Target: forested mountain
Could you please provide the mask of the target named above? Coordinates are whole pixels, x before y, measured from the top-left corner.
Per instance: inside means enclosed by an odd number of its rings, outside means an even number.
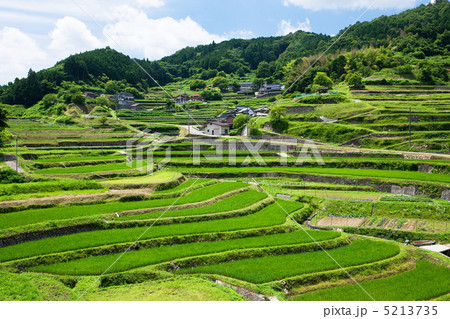
[[[204,45],[194,48],[190,47],[183,49],[172,55],[161,60],[171,72],[181,77],[187,77],[198,71],[213,69],[226,72],[227,74],[238,72],[241,70],[247,72],[251,70],[256,70],[261,62],[275,62],[279,60],[287,61],[291,59],[312,55],[324,49],[332,37],[299,31],[298,32],[282,37],[259,38],[250,40],[235,39],[217,44]]]
[[[41,100],[43,96],[49,93],[57,93],[59,88],[64,81],[72,81],[80,85],[95,87],[112,94],[125,87],[133,87],[142,92],[155,84],[135,62],[137,62],[162,85],[190,77],[206,80],[216,77],[219,71],[238,78],[252,74],[256,80],[267,79],[292,83],[294,76],[305,69],[306,63],[312,61],[305,58],[321,53],[346,30],[342,30],[338,36],[334,37],[300,31],[283,37],[274,37],[243,40],[238,39],[183,49],[170,56],[156,62],[145,60],[135,60],[110,48],[100,49],[72,56],[58,63],[52,68],[38,72],[30,71],[27,78],[18,79],[6,86],[0,87],[0,103],[25,105],[29,107]],[[336,57],[317,65],[315,72],[324,71],[335,80],[340,80],[350,71],[361,72],[364,77],[370,75],[370,70],[376,70],[384,67],[403,66],[409,63],[408,59],[399,60],[396,53],[418,59],[436,56],[448,56],[450,48],[450,3],[445,0],[437,0],[435,4],[424,5],[389,17],[383,16],[370,22],[359,23],[349,29],[329,53]],[[339,52],[352,52],[364,48],[383,48],[375,54],[364,52],[350,61],[346,56],[339,57]],[[441,73],[443,80],[448,75],[443,75],[446,61],[437,66],[428,66],[424,61],[423,68],[428,70],[428,79]],[[301,90],[311,83],[303,81],[294,89]],[[314,71],[309,78],[314,76]]]
[[[414,9],[408,10],[396,15],[388,16],[382,16],[370,22],[358,23],[349,30],[340,40],[336,45],[337,48],[354,49],[362,48],[364,46],[383,47],[393,46],[397,51],[407,53],[418,52],[422,51],[426,56],[441,54],[445,53],[445,48],[449,50],[450,6],[448,0],[436,0],[435,4],[422,5]],[[434,43],[439,39],[444,40],[444,42]],[[338,36],[344,31],[343,29]]]

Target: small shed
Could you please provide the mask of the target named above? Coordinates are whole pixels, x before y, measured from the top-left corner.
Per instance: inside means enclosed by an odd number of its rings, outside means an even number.
[[[330,91],[329,87],[318,87],[317,90],[319,94],[325,94],[329,93],[329,89]]]
[[[218,136],[222,136],[229,135],[231,129],[234,124],[232,123],[225,123],[216,122],[212,123],[207,123],[205,131],[207,135]]]

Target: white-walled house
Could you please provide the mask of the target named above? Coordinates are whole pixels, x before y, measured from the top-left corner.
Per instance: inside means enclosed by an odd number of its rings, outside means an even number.
[[[233,125],[233,123],[226,123],[212,122],[214,123],[209,123],[206,125],[205,132],[207,135],[218,136],[224,136],[229,135]]]

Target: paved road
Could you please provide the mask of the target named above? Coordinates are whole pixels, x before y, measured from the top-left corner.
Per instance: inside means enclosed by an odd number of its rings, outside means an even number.
[[[210,136],[199,130],[194,126],[190,125],[191,126],[185,125],[176,125],[179,127],[184,129],[189,132],[187,133],[190,135],[206,136]]]
[[[16,158],[14,155],[6,154],[4,155],[5,163],[5,164],[11,168],[11,169],[16,170]],[[26,173],[20,165],[20,164],[17,163],[17,171],[20,173]]]

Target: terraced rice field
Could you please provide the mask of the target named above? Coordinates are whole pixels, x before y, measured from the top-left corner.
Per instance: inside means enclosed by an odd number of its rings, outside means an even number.
[[[112,272],[117,272],[159,263],[179,258],[231,251],[239,249],[243,249],[281,246],[308,243],[312,241],[310,237],[303,231],[288,233],[246,238],[224,241],[203,242],[171,246],[166,246],[150,249],[134,251],[130,252],[120,259],[110,270]],[[41,272],[46,272],[56,274],[85,275],[91,275],[100,274],[112,264],[121,254],[114,254],[102,256],[93,257],[49,265],[33,267],[31,270]],[[335,232],[324,232],[310,231],[310,235],[316,240],[321,241],[332,239],[340,235]]]
[[[417,262],[416,268],[412,270],[396,275],[390,277],[360,282],[361,286],[368,291],[373,298],[378,301],[405,301],[428,300],[448,293],[448,288],[450,284],[450,269],[445,267],[440,267],[428,261],[421,260]],[[313,300],[316,301],[371,301],[370,297],[361,292],[360,286],[352,285],[347,285],[334,288],[325,289],[312,292],[297,296],[292,300],[301,301]]]
[[[239,260],[215,265],[211,265],[182,269],[177,272],[182,273],[208,273],[219,274],[255,283],[262,283],[272,281],[304,274],[318,272],[346,267],[368,263],[392,257],[400,252],[398,245],[390,243],[376,242],[368,240],[356,240],[350,245],[343,247],[330,250],[326,253],[321,251],[298,254],[282,255]]]
[[[313,115],[340,119],[342,127],[383,133],[383,137],[364,138],[355,148],[334,141],[318,146],[326,166],[316,166],[314,158],[305,160],[302,166],[295,166],[302,144],[288,149],[286,158],[273,149],[264,146],[258,153],[268,165],[260,168],[253,160],[246,166],[250,151],[236,150],[236,166],[229,164],[228,157],[233,151],[224,151],[224,158],[217,156],[215,148],[208,143],[174,136],[180,128],[161,124],[186,124],[187,116],[176,113],[172,119],[162,111],[141,116],[123,111],[124,120],[99,128],[47,125],[21,120],[12,121],[11,129],[19,138],[20,163],[34,182],[0,184],[0,281],[8,290],[8,294],[0,291],[0,299],[11,300],[11,293],[25,300],[75,300],[101,275],[105,274],[82,296],[84,300],[239,300],[247,299],[235,289],[219,286],[212,281],[217,280],[282,300],[366,300],[359,287],[348,283],[348,276],[341,267],[353,275],[376,300],[427,300],[448,294],[448,267],[445,261],[435,262],[416,249],[402,245],[406,239],[436,239],[445,243],[449,241],[446,226],[450,207],[444,197],[450,183],[448,158],[443,154],[420,154],[419,158],[396,151],[403,148],[405,124],[399,121],[409,113],[405,102],[395,102],[389,107],[382,101],[347,102],[345,112],[340,105],[324,105],[317,108]],[[165,157],[169,143],[172,149],[171,163],[149,176],[126,164],[126,155],[146,155],[146,148],[126,150],[126,141],[141,129],[149,127],[171,136],[172,141],[153,150],[154,162],[147,167],[155,170]],[[422,121],[413,125],[413,140],[420,149],[427,139],[440,140],[443,148],[447,144],[445,106],[422,101],[412,110]],[[307,218],[317,213],[312,225],[344,227],[346,232],[307,229]],[[195,118],[206,119],[222,107],[195,110]],[[201,166],[193,165],[193,144],[201,149]],[[51,284],[59,297],[44,295],[40,287]],[[295,124],[310,119],[301,114],[292,114],[289,119]],[[357,234],[380,237],[393,241],[362,237]],[[12,155],[15,150],[11,145],[4,150]],[[414,194],[410,195],[387,195],[392,192]],[[435,145],[430,145],[430,150],[443,151]],[[286,159],[286,166],[280,164],[280,159]],[[262,106],[262,101],[249,101]],[[294,102],[282,101],[291,107]],[[150,107],[151,101],[142,101]]]
[[[29,210],[5,214],[0,214],[0,229],[11,228],[23,225],[35,224],[43,222],[71,219],[90,216],[100,215],[145,209],[170,206],[174,203],[174,199],[160,199],[158,200],[143,201],[122,203],[115,202],[109,203],[85,206],[66,206],[43,209]],[[247,185],[242,183],[223,183],[216,185],[208,186],[203,189],[196,190],[182,198],[178,200],[176,204],[180,205],[204,201],[240,188]]]

